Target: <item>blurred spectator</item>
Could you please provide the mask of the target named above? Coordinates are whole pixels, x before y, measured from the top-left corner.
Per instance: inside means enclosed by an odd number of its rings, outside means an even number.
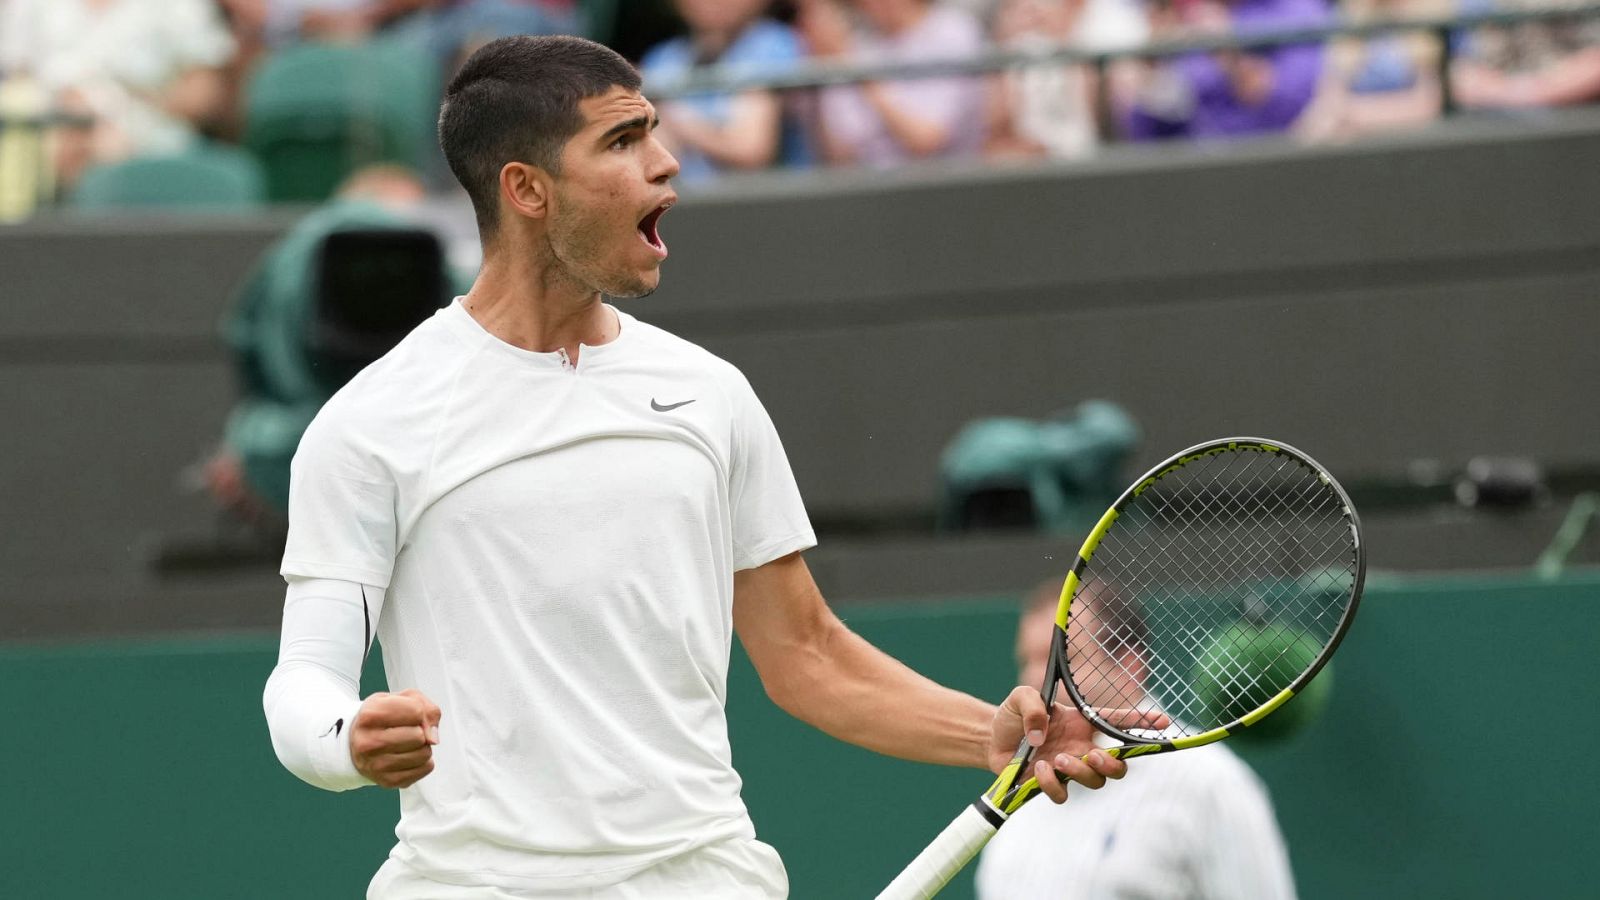
[[[422,0],[429,9],[420,21],[430,48],[447,65],[447,71],[453,71],[458,63],[487,42],[502,37],[523,34],[583,34],[584,30],[576,0]]]
[[[1328,48],[1326,69],[1316,97],[1294,127],[1299,135],[1311,140],[1340,140],[1371,132],[1418,126],[1437,118],[1442,112],[1442,90],[1439,75],[1442,46],[1438,35],[1428,31],[1395,31],[1363,39],[1338,39]],[[1444,0],[1346,0],[1343,10],[1346,22],[1360,24],[1376,21],[1437,18],[1445,15]]]
[[[1093,67],[1086,65],[1042,65],[1021,67],[997,76],[991,85],[989,153],[993,157],[1040,156],[1079,158],[1092,153],[1100,139],[1098,88]],[[1150,25],[1135,0],[1007,0],[999,9],[993,31],[996,40],[1004,49],[1022,51],[1045,50],[1065,46],[1087,51],[1108,51],[1136,46],[1148,40]]]
[[[375,45],[399,51],[398,56],[426,55],[437,67],[425,73],[436,92],[461,61],[480,45],[501,36],[516,34],[578,33],[580,20],[577,0],[217,0],[226,12],[240,51],[228,73],[235,102],[229,108],[223,133],[237,138],[245,134],[244,86],[249,83],[262,56],[295,43],[310,42]],[[435,141],[429,138],[425,152],[433,157],[423,163],[430,175],[450,181]],[[431,135],[438,96],[425,120],[426,130]],[[405,65],[426,70],[408,58]]]
[[[360,41],[368,38],[379,29],[392,24],[430,5],[429,0],[221,0],[239,19],[259,27],[268,45],[279,45],[304,40]]]
[[[1323,51],[1320,44],[1299,44],[1254,50],[1193,54],[1142,68],[1142,74],[1117,90],[1128,136],[1136,140],[1182,137],[1206,138],[1286,131],[1314,97],[1321,72]],[[1326,24],[1329,12],[1323,0],[1168,0],[1168,5],[1157,8],[1153,22],[1154,37],[1169,38],[1230,32],[1238,35]]]
[[[1506,109],[1574,105],[1600,100],[1600,17],[1579,18],[1575,16],[1505,27],[1480,28],[1467,37],[1450,74],[1456,99],[1463,107]],[[1548,9],[1565,5],[1562,0],[1463,0],[1461,13],[1501,10]]]
[[[1007,0],[935,0],[944,7],[962,10],[982,23],[992,23],[998,15],[998,10]]]
[[[221,70],[225,85],[223,108],[218,113],[214,135],[230,142],[238,142],[243,135],[245,89],[252,72],[266,49],[265,9],[267,0],[215,0],[235,44],[235,51]]]
[[[577,0],[219,0],[240,27],[258,31],[269,47],[302,40],[364,41],[385,30],[398,38],[425,44],[445,65],[494,38],[516,34],[578,33],[579,23]]]
[[[969,155],[979,151],[985,136],[983,82],[970,76],[869,83],[822,90],[815,118],[817,146],[828,162],[889,165],[909,159]],[[846,11],[834,0],[799,0],[797,24],[811,54],[821,59],[866,63],[910,63],[975,56],[983,47],[982,27],[968,13],[935,5],[931,0],[854,0],[854,6],[867,27],[863,33],[853,33]]]
[[[1266,789],[1251,769],[1222,743],[1141,758],[1134,778],[1108,783],[1101,791],[1071,792],[1067,803],[1059,805],[1035,801],[1018,810],[984,850],[975,877],[980,900],[1093,900],[1100,898],[1162,898],[1166,900],[1293,900],[1296,891],[1287,853]],[[1072,671],[1101,671],[1107,677],[1079,684],[1087,701],[1097,706],[1124,706],[1130,696],[1146,696],[1139,708],[1153,708],[1157,702],[1144,691],[1144,625],[1134,606],[1115,595],[1094,596],[1085,590],[1073,602],[1089,608],[1073,612],[1067,649]],[[1025,601],[1014,645],[1022,684],[1043,683],[1061,586],[1058,578],[1039,585]],[[1110,747],[1117,742],[1098,735],[1097,744]]]
[[[0,71],[24,75],[40,86],[54,110],[91,119],[91,126],[60,130],[56,143],[55,170],[63,185],[70,185],[89,164],[121,160],[136,155],[157,155],[181,152],[196,139],[198,128],[212,119],[225,105],[225,82],[220,71],[234,53],[234,44],[212,0],[9,0],[0,23]]]
[[[239,292],[224,330],[239,372],[241,396],[226,422],[221,449],[205,464],[205,482],[215,501],[249,523],[268,526],[281,525],[287,506],[290,461],[304,429],[341,382],[319,358],[312,340],[328,240],[333,235],[358,231],[410,230],[424,214],[425,192],[419,178],[406,167],[383,164],[356,171],[341,187],[333,201],[300,221],[261,258]],[[445,290],[438,299],[439,306],[449,297]]]
[[[679,161],[683,182],[705,181],[722,171],[765,168],[780,156],[789,166],[808,162],[791,119],[786,123],[783,99],[773,91],[750,91],[740,94],[700,94],[662,103],[659,135]],[[694,67],[715,65],[739,75],[778,75],[793,68],[804,56],[798,38],[790,28],[763,16],[767,0],[677,0],[675,6],[691,32],[653,47],[642,59],[640,69],[653,87],[669,83],[688,74]]]
[[[628,59],[638,60],[653,47],[683,32],[684,26],[680,16],[674,11],[672,0],[616,0],[608,13],[606,7],[590,14],[596,27],[594,37]],[[783,10],[791,13],[788,3],[784,3]],[[788,18],[778,17],[783,21],[791,21],[792,15]],[[600,0],[602,7],[606,6],[607,0]]]

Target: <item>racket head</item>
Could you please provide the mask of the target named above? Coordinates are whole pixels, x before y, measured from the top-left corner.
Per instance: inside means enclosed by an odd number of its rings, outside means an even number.
[[[1062,588],[1046,689],[1064,684],[1073,703],[1096,728],[1125,745],[1111,751],[1121,758],[1203,745],[1252,726],[1293,697],[1324,667],[1351,626],[1365,581],[1365,557],[1358,516],[1346,492],[1321,464],[1283,442],[1251,437],[1230,437],[1195,445],[1154,466],[1115,501],[1087,537]],[[1161,732],[1121,728],[1098,711],[1116,708],[1158,708],[1173,720]]]
[[[1099,730],[1122,743],[1105,751],[1120,758],[1201,746],[1256,724],[1300,690],[1324,667],[1353,622],[1364,583],[1365,561],[1359,519],[1347,494],[1320,463],[1280,441],[1236,436],[1198,444],[1153,467],[1117,499],[1087,536],[1060,594],[1042,695],[1048,706],[1063,683],[1078,710]],[[880,898],[929,897],[967,862],[1000,824],[1040,790],[1036,777],[1022,778],[1033,751],[1025,738],[989,790],[906,869]],[[1140,710],[1164,712],[1172,724],[1158,732],[1131,728]],[[1100,713],[1110,709],[1135,710],[1126,730]]]

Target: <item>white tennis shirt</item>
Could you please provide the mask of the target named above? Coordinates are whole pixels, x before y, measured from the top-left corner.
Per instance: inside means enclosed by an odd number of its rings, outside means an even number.
[[[1014,814],[983,851],[975,879],[982,900],[1294,900],[1295,888],[1287,854],[1265,787],[1247,765],[1223,745],[1215,744],[1178,752],[1145,756],[1131,762],[1129,777],[1092,792],[1069,786],[1069,800],[1060,806],[1037,798]],[[1096,738],[1103,747],[1115,742]]]
[[[351,581],[386,589],[377,626],[390,690],[419,689],[443,709],[435,772],[400,793],[402,813],[393,856],[431,879],[531,891],[611,884],[655,863],[719,840],[754,837],[733,766],[723,713],[732,632],[733,573],[814,545],[814,537],[778,436],[752,389],[737,369],[702,349],[619,311],[620,337],[601,346],[581,347],[575,367],[563,353],[526,352],[485,332],[458,302],[442,310],[333,397],[307,431],[294,461],[284,576]]]

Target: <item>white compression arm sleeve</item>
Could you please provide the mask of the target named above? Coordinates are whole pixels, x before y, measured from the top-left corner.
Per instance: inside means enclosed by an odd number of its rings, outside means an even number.
[[[290,578],[287,590],[278,663],[267,681],[263,701],[273,747],[281,763],[296,776],[319,788],[338,792],[372,784],[354,768],[349,747],[349,733],[361,704],[359,684],[362,665],[377,626],[386,593],[380,588],[343,580]]]

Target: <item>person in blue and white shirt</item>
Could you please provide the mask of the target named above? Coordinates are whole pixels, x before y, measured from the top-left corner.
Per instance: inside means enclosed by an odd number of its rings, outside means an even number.
[[[723,173],[765,168],[776,163],[791,167],[808,165],[812,159],[804,135],[784,98],[775,91],[753,90],[737,93],[701,93],[662,103],[663,121],[660,137],[681,164],[680,180],[689,183],[708,181]],[[690,33],[665,41],[646,52],[639,67],[651,87],[669,87],[699,67],[713,66],[738,76],[777,76],[793,70],[806,56],[798,36],[788,26],[764,16],[766,0],[677,0],[674,4]]]

